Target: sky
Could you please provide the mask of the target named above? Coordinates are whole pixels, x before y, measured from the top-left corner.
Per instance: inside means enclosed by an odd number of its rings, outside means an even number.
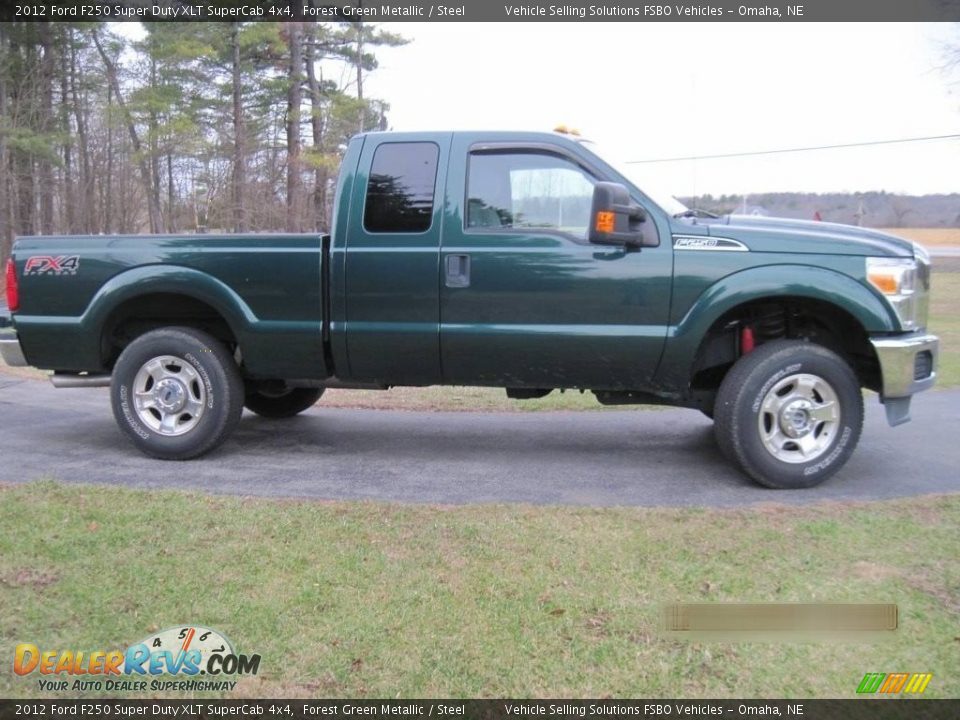
[[[563,124],[600,143],[614,160],[627,161],[757,151],[960,133],[960,67],[952,77],[942,72],[948,42],[960,46],[960,24],[867,23],[591,23],[448,23],[383,23],[411,41],[405,47],[376,49],[380,68],[366,76],[364,95],[389,102],[388,123],[392,130],[448,130],[452,129],[549,130]],[[960,137],[951,140],[725,159],[631,164],[632,176],[642,188],[680,196],[788,191],[830,192],[883,190],[913,194],[960,192]],[[128,23],[123,34],[140,34]]]
[[[960,133],[960,73],[950,78],[939,69],[944,63],[944,43],[960,41],[957,25],[890,23],[622,23],[397,23],[384,25],[412,40],[406,47],[377,50],[380,68],[368,76],[364,93],[390,102],[389,125],[394,130],[469,129],[549,130],[561,123],[576,129],[625,161],[799,147]],[[760,157],[633,165],[639,183],[649,182],[676,195],[802,191],[824,192],[882,190],[915,194],[960,191],[960,140],[797,153]]]

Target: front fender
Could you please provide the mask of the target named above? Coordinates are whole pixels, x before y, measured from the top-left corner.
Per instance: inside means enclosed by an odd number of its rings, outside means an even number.
[[[804,265],[778,264],[747,269],[726,276],[709,286],[697,299],[678,323],[668,328],[667,340],[656,383],[662,387],[683,391],[687,387],[698,347],[708,331],[722,316],[739,305],[763,299],[800,298],[824,302],[844,310],[858,321],[869,334],[899,331],[899,323],[892,310],[868,288],[848,275],[829,269]]]

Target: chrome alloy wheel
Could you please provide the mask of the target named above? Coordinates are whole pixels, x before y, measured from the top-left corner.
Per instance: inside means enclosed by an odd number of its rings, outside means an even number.
[[[195,368],[183,359],[168,354],[151,359],[142,365],[133,382],[133,399],[136,412],[142,422],[158,434],[173,437],[188,433],[198,424],[204,412],[207,394],[204,382]]]
[[[794,374],[781,379],[767,392],[762,401],[758,419],[760,436],[765,449],[778,460],[789,463],[805,463],[816,459],[828,449],[834,437],[840,418],[840,407],[836,393],[832,386],[821,377],[810,374]]]

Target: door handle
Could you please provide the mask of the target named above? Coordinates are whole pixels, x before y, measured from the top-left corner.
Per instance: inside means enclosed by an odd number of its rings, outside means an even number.
[[[445,270],[445,286],[451,288],[464,288],[470,286],[470,256],[465,254],[449,254],[445,256],[444,264]]]

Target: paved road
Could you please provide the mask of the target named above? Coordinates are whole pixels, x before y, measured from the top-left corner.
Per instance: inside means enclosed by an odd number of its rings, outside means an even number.
[[[914,422],[896,429],[887,428],[880,405],[871,398],[860,448],[844,470],[821,487],[805,491],[772,491],[757,487],[721,459],[712,439],[712,424],[693,410],[529,413],[429,413],[316,408],[291,421],[271,422],[246,413],[235,436],[212,455],[183,464],[147,459],[129,446],[114,424],[105,389],[55,390],[43,381],[21,380],[0,374],[0,481],[17,482],[48,478],[74,483],[97,483],[144,488],[180,488],[241,495],[443,503],[524,502],[542,504],[670,506],[733,506],[759,502],[807,503],[823,500],[887,498],[928,493],[960,491],[960,445],[955,437],[960,418],[960,390],[929,392],[914,402]]]

